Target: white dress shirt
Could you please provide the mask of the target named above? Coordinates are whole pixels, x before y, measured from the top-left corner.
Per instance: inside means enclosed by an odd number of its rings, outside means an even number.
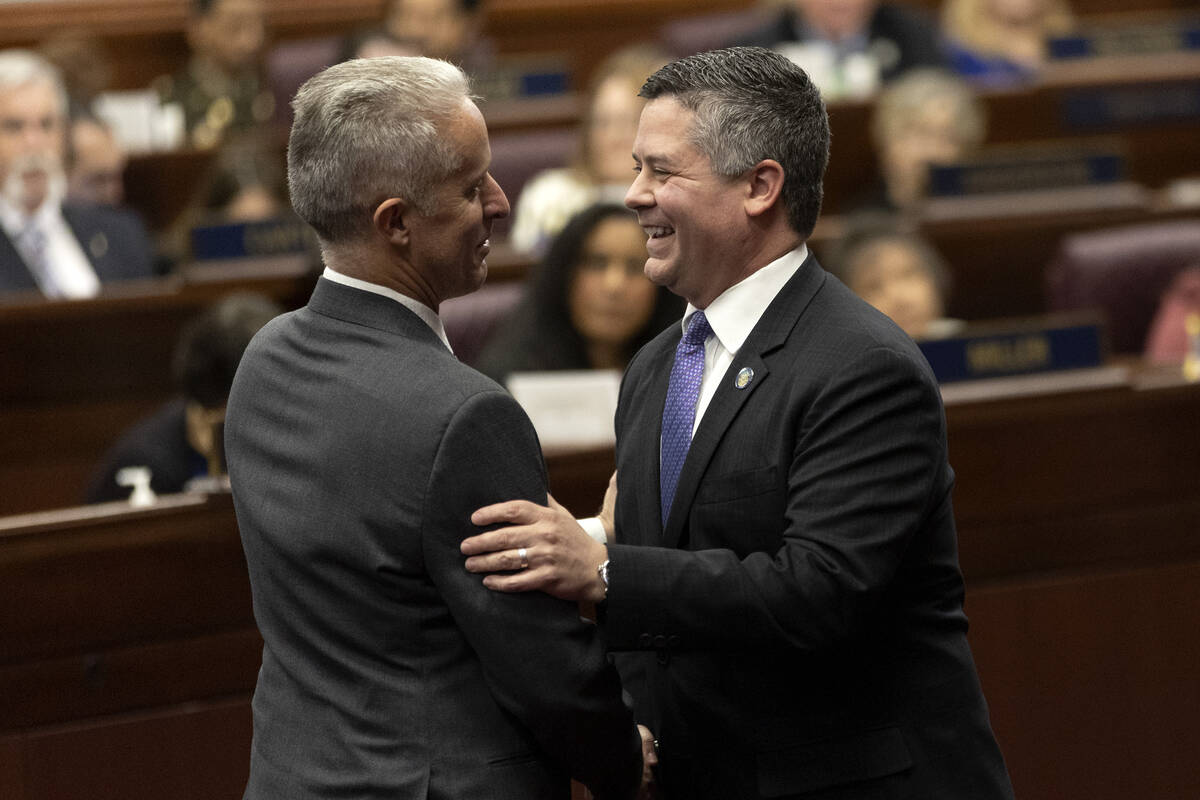
[[[709,304],[704,313],[713,332],[705,341],[705,364],[693,427],[694,434],[726,371],[749,335],[774,299],[803,263],[809,254],[804,243],[726,290]],[[606,542],[606,534],[598,517],[579,519],[580,524],[591,537],[601,542]],[[685,334],[691,317],[698,309],[689,303],[680,323]]]
[[[428,325],[449,350],[453,352],[443,324],[439,316],[433,309],[414,299],[387,287],[342,274],[326,266],[323,273],[323,277],[337,283],[386,297],[399,303],[413,312],[424,322]]]
[[[713,333],[705,342],[705,366],[693,426],[693,435],[728,368],[748,336],[779,292],[808,256],[807,245],[801,244],[798,248],[777,259],[726,290],[703,310]],[[681,324],[685,333],[691,316],[698,310],[689,303],[685,311]]]
[[[100,291],[100,281],[87,255],[63,216],[61,209],[61,192],[52,187],[50,195],[31,216],[0,195],[0,221],[6,234],[26,264],[45,296],[75,299],[93,297]],[[25,249],[22,235],[30,225],[37,227],[45,237],[43,266],[47,274],[42,273],[31,261],[31,255]]]

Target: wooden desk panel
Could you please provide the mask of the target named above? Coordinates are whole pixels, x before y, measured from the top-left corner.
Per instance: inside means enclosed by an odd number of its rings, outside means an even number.
[[[1200,713],[1200,636],[1194,623],[1200,611],[1200,460],[1200,386],[1137,377],[1131,386],[949,404],[949,441],[959,480],[956,492],[971,639],[997,731],[1020,796],[1029,800],[1086,797],[1090,800],[1171,800],[1200,794],[1194,721]],[[20,699],[0,711],[0,788],[19,800],[65,797],[92,779],[101,785],[94,797],[235,797],[244,781],[248,748],[248,691],[253,686],[260,645],[247,621],[250,601],[229,497],[172,499],[159,509],[123,513],[101,506],[0,523],[0,696]],[[612,466],[612,450],[549,454],[550,482],[556,493],[587,512],[597,505]]]
[[[123,285],[94,300],[0,306],[0,426],[6,433],[0,439],[0,515],[74,505],[82,501],[86,483],[104,453],[128,427],[172,396],[171,357],[184,324],[229,293],[256,290],[276,300],[287,310],[305,302],[311,290],[311,276],[188,285],[167,281]]]

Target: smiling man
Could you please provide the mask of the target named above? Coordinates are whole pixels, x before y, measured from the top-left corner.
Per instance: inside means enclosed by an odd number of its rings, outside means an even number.
[[[783,57],[761,48],[733,48],[684,58],[651,75],[640,92],[647,99],[633,151],[638,173],[626,197],[648,234],[646,275],[689,300],[684,320],[642,348],[625,373],[617,413],[615,526],[606,545],[589,538],[563,508],[515,500],[478,510],[476,524],[510,523],[463,542],[467,568],[500,593],[538,590],[597,603],[599,623],[610,649],[618,651],[638,719],[658,735],[662,795],[673,800],[899,798],[996,800],[1013,796],[968,648],[953,515],[944,418],[937,385],[919,350],[902,331],[824,271],[805,247],[820,208],[830,135],[824,105],[805,73]]]
[[[255,337],[240,363],[226,411],[226,457],[264,650],[253,706],[254,734],[247,798],[526,798],[546,800],[569,797],[569,776],[587,785],[598,799],[632,797],[642,773],[641,741],[594,629],[581,622],[574,605],[545,596],[497,596],[462,569],[459,542],[470,533],[473,508],[513,496],[546,502],[546,474],[532,425],[501,387],[454,359],[437,312],[441,301],[473,291],[484,283],[491,225],[509,212],[506,196],[489,174],[490,151],[485,124],[459,68],[427,58],[379,58],[348,61],[311,78],[298,92],[288,152],[289,187],[294,208],[319,234],[326,269],[306,308],[273,320]]]

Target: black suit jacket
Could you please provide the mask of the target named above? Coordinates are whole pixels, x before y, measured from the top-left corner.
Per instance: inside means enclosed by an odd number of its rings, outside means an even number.
[[[867,33],[868,45],[880,60],[880,78],[886,82],[916,67],[935,67],[948,68],[949,64],[940,42],[936,25],[918,10],[893,3],[884,2],[877,7],[869,21]],[[737,44],[751,46],[773,47],[779,43],[799,41],[794,11],[789,6],[768,24],[739,38]]]
[[[62,210],[65,220],[79,242],[101,283],[147,278],[153,275],[153,249],[145,229],[139,218],[128,210],[98,206],[64,205]],[[35,280],[6,233],[0,228],[0,292],[17,291],[39,291]]]
[[[249,567],[256,619],[264,640],[263,661],[253,702],[254,736],[247,798],[481,798],[566,798],[573,775],[601,798],[630,797],[640,778],[640,745],[630,710],[622,702],[617,672],[606,660],[595,626],[581,622],[576,605],[539,594],[507,595],[490,591],[464,567],[459,542],[476,531],[469,514],[483,505],[519,497],[546,503],[546,474],[535,432],[520,408],[498,385],[458,361],[416,315],[390,299],[321,279],[307,307],[273,320],[255,337],[241,361],[227,408],[226,452],[236,511]]]
[[[664,532],[659,509],[659,446],[662,411],[679,328],[666,332],[638,353],[623,382],[616,419],[618,483],[615,544],[610,545],[610,588],[601,619],[611,647],[641,651],[623,655],[623,672],[641,720],[660,736],[663,783],[670,798],[832,797],[980,800],[1012,797],[1005,767],[993,737],[968,645],[953,515],[944,418],[938,387],[918,349],[893,323],[857,298],[809,257],[771,304],[725,374],[694,436]],[[754,371],[749,383],[738,389],[735,378],[744,368]]]

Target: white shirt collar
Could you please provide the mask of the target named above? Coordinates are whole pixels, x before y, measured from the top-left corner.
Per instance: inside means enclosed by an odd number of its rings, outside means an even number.
[[[736,354],[777,294],[800,267],[808,255],[807,246],[802,243],[799,247],[789,252],[727,289],[709,304],[704,313],[714,334],[724,349],[732,354]],[[685,332],[691,316],[698,310],[689,303],[683,316],[682,325]]]
[[[428,325],[449,350],[453,352],[443,324],[439,316],[434,310],[415,299],[402,294],[390,288],[340,273],[326,266],[323,273],[324,278],[340,284],[389,298],[399,303],[414,313]]]

